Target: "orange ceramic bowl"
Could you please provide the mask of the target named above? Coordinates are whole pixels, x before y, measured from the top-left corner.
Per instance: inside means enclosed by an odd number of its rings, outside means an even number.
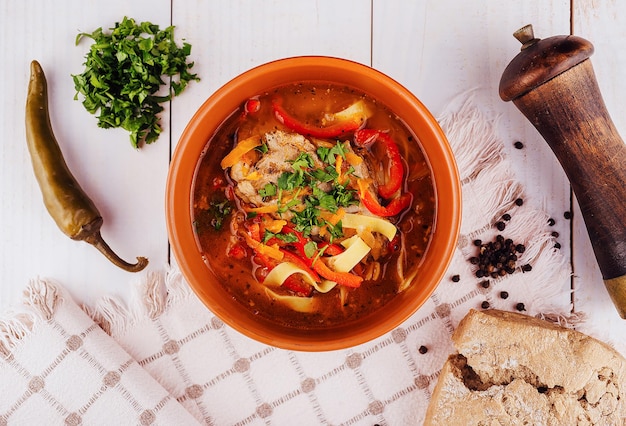
[[[433,292],[442,278],[452,257],[459,233],[461,212],[461,195],[459,178],[454,158],[446,138],[433,116],[417,98],[393,79],[367,66],[341,59],[326,57],[295,57],[271,62],[252,69],[235,78],[219,89],[202,105],[186,127],[174,152],[167,181],[166,196],[166,218],[169,237],[174,255],[184,277],[202,302],[225,323],[248,337],[269,345],[292,350],[313,351],[335,350],[354,346],[376,338],[397,327],[420,308]],[[416,135],[431,167],[436,199],[436,215],[432,239],[427,250],[416,282],[373,314],[357,321],[327,329],[306,331],[279,326],[252,314],[242,308],[223,288],[205,264],[195,238],[192,222],[192,204],[194,177],[198,161],[205,149],[211,150],[207,143],[220,124],[247,99],[274,87],[304,81],[324,81],[351,86],[366,93],[384,104],[401,118]]]

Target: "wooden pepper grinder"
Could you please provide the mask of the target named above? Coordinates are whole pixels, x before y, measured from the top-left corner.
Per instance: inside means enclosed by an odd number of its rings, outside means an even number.
[[[505,101],[512,101],[536,128],[551,148],[564,169],[578,201],[607,290],[621,317],[626,319],[626,146],[617,131],[604,104],[589,57],[593,52],[593,45],[585,39],[574,36],[556,36],[541,40],[534,37],[531,25],[527,25],[513,34],[523,44],[520,53],[512,60],[503,73],[499,88],[500,97]]]

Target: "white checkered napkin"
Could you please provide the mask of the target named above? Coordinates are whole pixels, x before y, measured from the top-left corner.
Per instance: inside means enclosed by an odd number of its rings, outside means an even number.
[[[143,299],[130,310],[113,299],[103,299],[90,313],[112,337],[167,389],[171,395],[201,422],[212,425],[283,424],[313,425],[326,424],[412,424],[423,416],[437,372],[452,348],[446,341],[426,353],[421,355],[416,349],[440,335],[447,335],[448,324],[432,312],[432,303],[412,322],[372,342],[347,350],[319,353],[286,351],[258,343],[232,330],[206,309],[191,291],[179,272],[172,270],[166,276],[154,275],[137,292]]]
[[[109,336],[89,318],[61,287],[38,279],[26,288],[23,309],[0,319],[0,425],[25,425],[132,424],[139,425],[162,424],[192,424],[196,421]]]

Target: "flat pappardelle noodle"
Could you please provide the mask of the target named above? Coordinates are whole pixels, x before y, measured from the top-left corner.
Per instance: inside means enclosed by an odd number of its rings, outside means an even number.
[[[286,86],[243,102],[240,113],[232,116],[210,142],[224,147],[220,158],[202,159],[197,172],[194,206],[196,233],[201,248],[217,246],[224,247],[225,258],[207,256],[208,266],[219,274],[223,271],[226,290],[255,313],[300,328],[311,328],[355,319],[384,304],[407,286],[404,270],[416,271],[429,242],[434,218],[434,195],[428,166],[414,137],[394,115],[365,95],[348,88],[330,86],[323,90],[311,85]],[[427,169],[413,179],[413,165]],[[403,243],[410,244],[413,255],[409,257]],[[403,229],[417,231],[406,234]]]
[[[368,255],[372,248],[366,244],[358,235],[356,235],[347,239],[343,240],[341,244],[346,248],[346,250],[329,258],[327,262],[332,269],[341,272],[349,272],[364,258]]]

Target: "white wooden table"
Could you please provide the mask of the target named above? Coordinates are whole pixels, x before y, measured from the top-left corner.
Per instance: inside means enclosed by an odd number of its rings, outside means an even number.
[[[455,95],[477,87],[479,105],[499,116],[499,124],[515,173],[525,186],[531,200],[555,218],[562,249],[573,267],[572,294],[564,293],[563,298],[573,297],[573,308],[589,315],[586,328],[611,341],[626,356],[626,321],[619,318],[604,289],[584,225],[564,173],[545,142],[512,104],[500,101],[497,88],[503,69],[521,48],[511,33],[531,22],[538,38],[572,32],[593,42],[597,51],[591,58],[609,111],[622,134],[626,136],[626,115],[622,114],[626,89],[623,73],[626,63],[623,41],[626,37],[626,3],[579,0],[504,2],[497,0],[322,0],[312,1],[268,0],[206,1],[141,0],[75,1],[0,0],[0,94],[0,188],[0,311],[14,303],[29,280],[37,276],[53,278],[64,285],[80,303],[90,304],[104,295],[129,296],[128,284],[138,277],[118,269],[85,243],[74,242],[62,235],[44,209],[25,145],[24,106],[31,59],[39,60],[48,76],[53,126],[71,170],[102,211],[105,221],[102,235],[128,261],[142,255],[150,258],[149,270],[163,270],[171,261],[164,216],[164,193],[170,155],[189,118],[208,96],[231,78],[252,67],[277,58],[311,54],[337,56],[370,65],[398,80],[418,96],[436,116]],[[74,98],[72,74],[80,73],[89,43],[73,44],[77,33],[110,27],[125,15],[164,26],[175,24],[177,38],[191,42],[194,68],[203,81],[191,84],[187,91],[166,107],[163,117],[164,132],[157,142],[138,151],[132,149],[124,131],[98,129],[95,121]],[[515,140],[524,141],[523,151],[512,148]],[[573,221],[563,219],[564,211],[574,211]]]

